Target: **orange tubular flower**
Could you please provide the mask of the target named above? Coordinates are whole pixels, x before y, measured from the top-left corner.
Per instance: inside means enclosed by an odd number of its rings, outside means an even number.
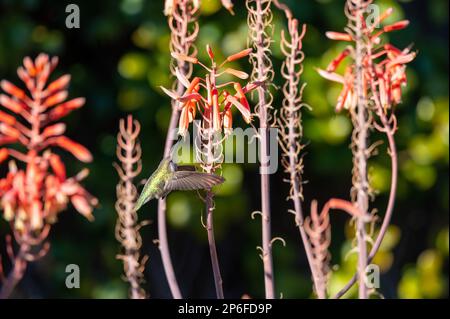
[[[188,130],[190,124],[195,118],[198,109],[201,114],[204,125],[211,128],[215,131],[221,131],[223,126],[225,133],[231,133],[232,118],[231,107],[235,106],[242,115],[246,123],[251,123],[251,110],[245,94],[257,88],[262,83],[249,83],[243,88],[240,83],[234,81],[221,84],[216,83],[217,79],[224,74],[231,75],[243,80],[248,79],[248,74],[242,71],[230,68],[226,68],[222,71],[220,71],[225,64],[246,57],[251,53],[252,49],[246,49],[227,57],[223,63],[218,66],[215,61],[215,56],[210,46],[208,44],[206,50],[212,65],[208,67],[199,62],[197,58],[173,53],[172,56],[177,59],[201,65],[208,73],[204,78],[195,77],[191,82],[186,78],[177,70],[176,75],[180,83],[182,83],[186,90],[183,96],[179,96],[174,92],[161,87],[164,93],[178,102],[178,108],[181,110],[179,122],[179,135],[184,136]],[[233,96],[227,92],[227,87],[233,87],[236,92]]]
[[[371,27],[365,27],[365,35],[369,41],[368,45],[371,55],[365,62],[364,86],[367,88],[373,82],[378,89],[377,95],[382,105],[386,110],[400,103],[402,96],[402,88],[407,84],[406,73],[406,64],[410,62],[414,59],[416,54],[408,49],[402,51],[389,43],[379,47],[380,35],[384,33],[400,30],[408,26],[409,22],[404,20],[385,26],[379,31],[376,32],[376,26],[392,14],[392,8],[388,8]],[[356,105],[356,98],[354,90],[354,65],[347,66],[344,76],[334,73],[342,61],[348,56],[353,54],[353,47],[347,47],[344,51],[337,56],[328,66],[326,70],[318,70],[319,74],[326,79],[343,84],[343,88],[338,98],[336,109],[337,113],[343,109],[353,109]],[[351,34],[335,32],[327,32],[327,37],[334,40],[349,41],[353,41]]]
[[[223,119],[223,126],[226,134],[230,134],[232,129],[232,120],[233,122],[231,108],[229,108],[225,113]]]
[[[64,75],[47,85],[47,80],[59,61],[56,57],[51,59],[45,54],[40,54],[34,61],[28,57],[23,60],[23,67],[18,68],[18,75],[25,85],[30,94],[6,80],[0,81],[0,87],[7,94],[0,94],[0,105],[6,109],[0,111],[0,163],[11,157],[8,174],[0,180],[0,207],[6,220],[14,222],[14,228],[20,232],[41,230],[46,223],[51,223],[55,221],[58,213],[65,209],[70,201],[82,215],[91,220],[93,207],[97,205],[97,199],[91,195],[81,186],[80,181],[87,176],[87,169],[72,177],[67,179],[65,166],[60,157],[53,152],[52,146],[57,146],[69,152],[81,161],[86,162],[92,161],[92,155],[85,147],[73,141],[64,135],[66,127],[65,123],[53,123],[74,110],[84,105],[84,98],[76,98],[65,102],[68,95],[67,87],[70,81],[70,75]],[[20,143],[28,150],[25,154],[11,147],[12,143]],[[15,159],[26,164],[23,169],[17,168]]]

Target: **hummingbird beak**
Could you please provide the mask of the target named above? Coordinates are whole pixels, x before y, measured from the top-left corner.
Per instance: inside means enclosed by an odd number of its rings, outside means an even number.
[[[136,202],[134,207],[134,211],[137,212],[143,205],[147,203],[149,199],[145,193],[145,187],[148,185],[145,185],[143,190],[139,196]]]
[[[142,204],[138,202],[138,203],[135,204],[134,211],[137,212],[142,206]]]
[[[134,211],[136,212],[145,204],[150,200],[143,194],[141,194],[138,199],[134,207]]]

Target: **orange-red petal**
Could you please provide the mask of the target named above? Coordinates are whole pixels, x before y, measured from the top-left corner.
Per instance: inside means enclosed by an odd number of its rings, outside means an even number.
[[[19,130],[5,123],[0,123],[0,132],[5,135],[12,138],[17,139],[21,136],[21,134]]]
[[[409,21],[407,20],[402,20],[390,25],[384,27],[383,30],[386,32],[388,32],[400,30],[405,28],[409,25]]]
[[[252,48],[248,48],[248,49],[243,50],[237,53],[231,55],[227,57],[226,61],[231,62],[240,59],[247,56],[252,52]]]
[[[189,56],[184,54],[173,52],[172,51],[171,56],[174,58],[178,60],[185,61],[194,64],[198,63],[198,59],[194,57]]]
[[[33,230],[37,230],[42,228],[43,227],[42,204],[39,200],[35,200],[31,203],[30,216],[30,221],[31,227]]]
[[[350,50],[349,49],[345,49],[332,61],[330,63],[327,67],[326,71],[329,72],[334,72],[342,61],[350,54]]]
[[[220,131],[221,127],[220,126],[220,112],[218,98],[218,93],[217,89],[214,89],[212,93],[212,100],[213,106],[212,110],[213,114],[213,130],[216,131]]]
[[[64,181],[66,178],[66,171],[65,166],[61,159],[58,155],[55,154],[51,154],[49,160],[50,165],[56,176],[57,176],[60,181]]]
[[[46,89],[47,92],[53,92],[61,90],[66,88],[70,81],[71,77],[71,76],[67,74],[60,77],[56,80],[49,84],[47,88]]]
[[[181,136],[185,136],[186,133],[189,125],[189,115],[187,109],[188,108],[182,108],[180,115],[179,121],[178,134]]]
[[[12,126],[16,123],[16,118],[13,116],[2,111],[0,111],[0,122],[2,122]]]
[[[326,32],[326,34],[327,37],[332,40],[345,41],[352,41],[352,37],[350,34],[346,33],[337,32],[331,31]]]
[[[60,136],[55,138],[53,143],[68,151],[74,155],[75,157],[81,161],[86,162],[91,162],[93,159],[92,154],[82,145],[64,136]]]
[[[247,124],[251,122],[251,114],[248,108],[241,103],[236,97],[230,95],[230,96],[227,97],[226,101],[231,103],[236,106],[242,115],[244,119]]]
[[[207,43],[206,48],[207,53],[211,60],[214,60],[214,54],[209,44],[208,45]]]
[[[224,72],[228,74],[232,75],[244,80],[248,78],[250,76],[247,73],[242,71],[230,68],[226,68]]]
[[[2,94],[0,94],[0,105],[2,105],[6,108],[15,113],[20,113],[24,108],[23,104],[20,103],[20,102],[13,99],[12,99],[6,95]]]
[[[0,163],[4,162],[8,157],[9,156],[9,152],[7,148],[1,148],[0,151]]]
[[[2,80],[0,83],[1,88],[6,92],[15,97],[22,100],[26,98],[26,93],[22,90],[10,82],[6,80]]]
[[[232,111],[230,107],[225,113],[223,117],[223,126],[226,134],[228,134],[232,129],[233,120],[232,115]]]
[[[32,77],[36,75],[36,71],[35,67],[31,58],[27,56],[23,60],[23,65],[24,65],[27,72]]]
[[[64,90],[50,96],[44,101],[42,105],[45,107],[50,107],[62,102],[67,98],[68,94],[69,93],[65,90]]]
[[[91,206],[85,197],[81,195],[73,195],[71,198],[71,202],[72,204],[79,213],[86,217],[89,221],[93,221],[95,219],[94,218],[92,214],[92,208]]]
[[[65,116],[71,112],[73,110],[77,109],[81,107],[85,104],[85,99],[83,98],[76,98],[69,101],[63,103],[59,105],[54,108],[48,113],[48,117],[50,121],[55,121]]]
[[[45,128],[41,134],[43,138],[47,138],[53,136],[58,136],[64,134],[64,133],[66,129],[66,125],[63,123],[58,123],[53,125],[52,125]]]

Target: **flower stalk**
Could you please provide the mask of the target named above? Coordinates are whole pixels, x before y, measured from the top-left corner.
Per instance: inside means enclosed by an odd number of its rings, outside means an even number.
[[[140,249],[142,245],[142,240],[139,230],[145,223],[139,223],[137,214],[134,208],[138,193],[133,181],[140,173],[142,168],[141,157],[141,148],[139,142],[137,141],[140,130],[140,124],[129,115],[126,120],[120,119],[119,132],[117,138],[117,148],[116,153],[120,163],[121,164],[113,163],[118,173],[120,180],[116,187],[117,200],[115,206],[118,216],[115,232],[116,238],[121,244],[124,252],[117,257],[122,260],[126,279],[130,283],[129,296],[133,299],[142,299],[146,298],[145,290],[140,286],[144,281],[144,277],[143,273],[147,256],[141,258],[140,253]]]
[[[304,147],[301,142],[303,136],[302,115],[303,108],[307,107],[303,101],[302,97],[304,88],[306,84],[301,84],[301,76],[303,72],[303,66],[304,54],[302,50],[302,41],[306,31],[306,25],[302,25],[300,30],[298,19],[293,18],[292,13],[286,4],[274,0],[274,4],[285,13],[288,23],[288,36],[282,29],[281,36],[281,50],[285,58],[282,65],[281,74],[285,81],[283,85],[282,90],[284,97],[278,119],[278,124],[280,128],[280,137],[279,141],[282,152],[282,157],[281,162],[285,171],[290,176],[287,181],[290,185],[290,189],[288,199],[292,201],[294,205],[293,209],[288,210],[295,216],[295,222],[300,234],[308,262],[312,275],[313,285],[318,297],[321,299],[325,298],[325,291],[322,278],[321,267],[316,267],[312,244],[308,241],[308,236],[305,230],[304,219],[302,207],[303,196],[302,181],[303,166],[302,151]]]
[[[195,17],[199,7],[199,1],[193,0],[181,0],[177,1],[171,0],[166,0],[164,13],[168,18],[168,24],[171,31],[171,35],[170,48],[171,52],[186,55],[195,54],[196,50],[194,44],[199,32],[199,27]],[[177,281],[171,258],[167,235],[166,214],[166,202],[165,198],[158,199],[158,245],[161,255],[163,266],[172,296],[176,299],[181,299],[182,295]],[[174,100],[172,102],[172,110],[164,148],[164,157],[170,156],[171,149],[176,138],[176,130],[177,124],[180,114],[177,106],[178,102]],[[192,73],[192,64],[188,61],[173,59],[170,68],[171,73],[175,76],[175,69],[178,69],[184,77],[189,78]],[[182,95],[185,89],[181,82],[176,78],[174,82],[174,86],[178,95]]]
[[[14,232],[15,241],[19,244],[19,251],[15,255],[12,241],[10,236],[7,237],[7,249],[9,257],[12,262],[12,268],[6,278],[2,278],[2,286],[0,290],[0,299],[7,299],[12,293],[14,289],[23,277],[27,268],[29,262],[35,261],[45,256],[50,248],[50,243],[45,241],[47,238],[51,227],[47,224],[40,233],[36,234],[22,233]]]
[[[229,56],[219,66],[215,60],[215,56],[211,47],[207,45],[206,50],[211,62],[210,66],[206,66],[195,57],[172,53],[173,57],[183,61],[188,61],[200,66],[207,72],[204,78],[196,77],[189,81],[177,68],[176,75],[179,81],[185,86],[186,90],[182,96],[161,86],[162,90],[174,100],[180,102],[179,107],[181,111],[179,121],[178,134],[183,137],[187,134],[190,123],[195,123],[198,133],[195,137],[196,159],[201,165],[202,169],[208,173],[214,173],[221,168],[223,157],[222,142],[232,130],[232,110],[233,106],[239,111],[246,122],[250,124],[251,118],[250,107],[245,94],[259,87],[260,83],[248,83],[243,87],[237,80],[224,83],[216,83],[223,74],[230,74],[241,79],[247,79],[248,75],[242,71],[226,68],[226,64],[248,56],[252,50],[246,49]],[[207,217],[206,227],[217,298],[222,299],[223,295],[222,281],[214,236],[213,218],[214,204],[214,194],[211,190],[207,190],[204,200]],[[201,117],[201,121],[194,121],[198,112]],[[226,137],[222,138],[222,129]],[[235,93],[229,93],[232,88]]]
[[[354,84],[356,89],[356,109],[352,108],[350,112],[354,128],[352,135],[353,167],[353,200],[357,205],[363,216],[357,219],[356,234],[358,250],[359,299],[368,299],[365,275],[367,264],[366,226],[364,219],[368,211],[369,201],[369,185],[367,172],[368,148],[369,129],[371,124],[368,105],[366,95],[364,68],[363,62],[366,55],[366,49],[363,36],[363,13],[367,10],[364,1],[354,0],[347,1],[348,10],[353,13],[349,17],[353,19],[355,35],[355,80]]]
[[[327,37],[334,40],[353,42],[355,47],[349,46],[335,59],[330,63],[326,70],[319,70],[320,75],[330,80],[341,83],[343,87],[336,106],[337,112],[347,108],[351,116],[354,129],[352,136],[353,164],[354,162],[353,177],[352,200],[357,204],[364,217],[358,218],[356,231],[358,254],[358,265],[357,273],[352,279],[335,297],[340,298],[357,280],[359,284],[358,294],[360,298],[368,298],[368,291],[365,284],[365,268],[372,260],[379,248],[389,225],[394,208],[398,170],[397,163],[397,156],[394,135],[397,128],[397,124],[393,106],[401,103],[402,89],[407,83],[405,70],[407,64],[415,58],[415,52],[410,52],[409,48],[401,50],[388,43],[382,45],[380,37],[383,33],[404,29],[409,23],[406,19],[380,28],[380,24],[394,11],[390,8],[378,17],[372,23],[368,23],[367,14],[367,7],[373,1],[348,0],[346,6],[346,14],[349,20],[347,33],[327,32]],[[369,198],[373,196],[369,186],[367,175],[367,161],[375,146],[369,146],[369,129],[375,129],[386,134],[389,146],[388,151],[391,158],[391,184],[388,202],[381,227],[370,253],[367,252],[366,242],[368,238],[365,224],[369,221],[373,222],[374,218],[368,219],[367,216],[374,216],[368,212],[369,206]],[[336,68],[347,57],[351,58],[352,62],[346,69],[344,76],[335,73]]]
[[[258,103],[255,109],[259,120],[259,147],[261,191],[262,255],[264,272],[265,294],[267,299],[275,299],[275,290],[273,266],[272,249],[271,218],[270,195],[270,183],[269,166],[270,162],[269,143],[269,130],[272,117],[270,112],[272,108],[271,104],[273,99],[271,94],[268,88],[273,80],[273,71],[272,62],[270,58],[270,50],[271,38],[270,33],[272,16],[271,7],[271,0],[247,0],[246,4],[248,12],[249,38],[249,42],[253,46],[254,50],[250,57],[253,68],[251,79],[265,84],[257,88],[257,95]]]
[[[0,163],[10,158],[7,175],[0,180],[0,206],[3,211],[3,217],[11,223],[14,238],[19,246],[19,252],[14,255],[12,242],[8,243],[8,253],[12,263],[12,269],[2,285],[0,296],[7,299],[24,274],[27,264],[44,256],[50,247],[45,241],[50,230],[50,225],[56,222],[58,214],[66,208],[69,200],[77,211],[89,220],[93,220],[92,209],[99,201],[87,192],[79,183],[89,174],[86,168],[73,177],[67,177],[66,168],[60,157],[54,150],[60,148],[69,152],[82,162],[92,162],[92,154],[83,146],[65,136],[66,125],[59,120],[74,110],[83,106],[85,102],[84,98],[77,98],[66,101],[68,94],[67,88],[70,82],[70,75],[64,75],[47,85],[51,74],[59,62],[57,57],[49,58],[48,54],[39,54],[35,60],[27,57],[23,60],[23,67],[18,67],[17,74],[24,84],[28,92],[5,80],[0,81],[0,86],[6,94],[0,94],[0,104],[6,111],[0,110]],[[18,143],[25,153],[14,148]],[[18,168],[16,161],[23,163]]]

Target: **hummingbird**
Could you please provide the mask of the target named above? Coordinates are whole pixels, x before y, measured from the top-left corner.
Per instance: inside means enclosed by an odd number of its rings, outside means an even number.
[[[225,180],[224,178],[215,174],[196,171],[195,166],[189,165],[178,165],[172,161],[168,156],[162,160],[157,168],[146,182],[142,191],[135,205],[135,211],[139,210],[142,206],[152,199],[165,198],[172,190],[192,190],[209,189],[216,185],[223,183]]]

